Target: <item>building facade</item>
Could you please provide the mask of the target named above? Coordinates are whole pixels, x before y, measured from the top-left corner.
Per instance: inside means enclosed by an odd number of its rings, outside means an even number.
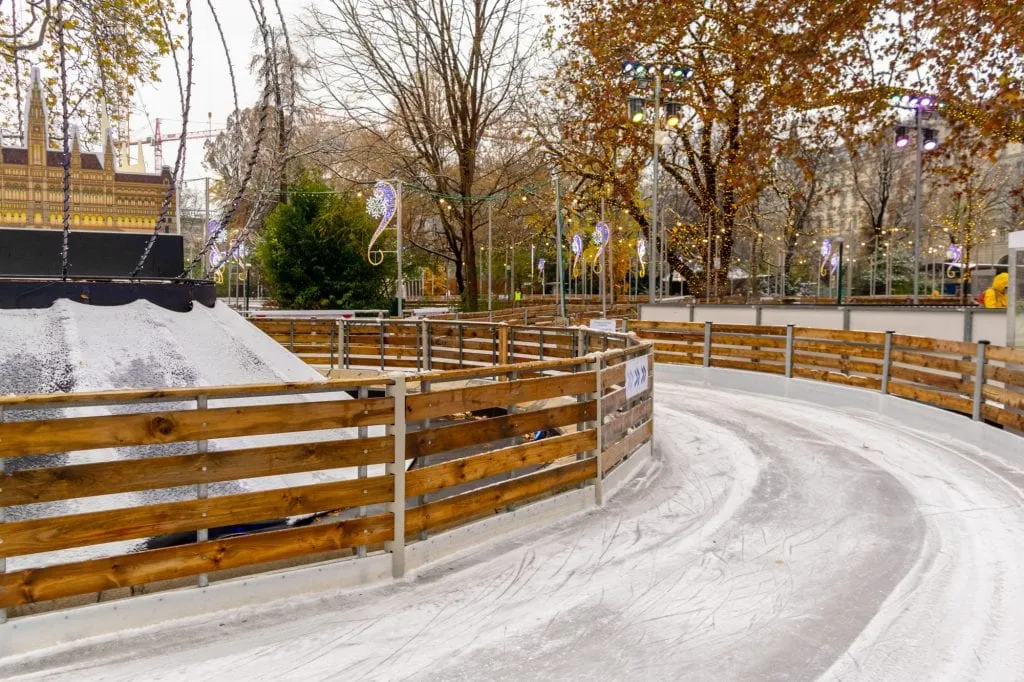
[[[71,142],[70,167],[70,228],[76,230],[131,232],[154,232],[163,204],[170,191],[170,201],[160,233],[176,233],[175,220],[176,209],[170,170],[166,166],[157,173],[146,173],[143,166],[127,167],[119,171],[112,134],[108,127],[103,133],[104,146],[101,153],[83,151],[76,131]],[[48,115],[38,69],[32,69],[21,147],[4,146],[0,135],[0,227],[39,229],[61,229],[63,225],[63,150],[50,148],[47,131]]]

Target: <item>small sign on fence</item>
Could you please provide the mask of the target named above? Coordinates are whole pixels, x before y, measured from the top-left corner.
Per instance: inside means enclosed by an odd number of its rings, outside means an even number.
[[[594,318],[589,321],[589,328],[596,331],[609,332],[618,332],[619,320],[614,318]]]
[[[644,392],[649,389],[650,378],[648,364],[648,358],[646,355],[640,357],[634,358],[627,361],[625,370],[626,380],[625,390],[627,399],[630,399]]]

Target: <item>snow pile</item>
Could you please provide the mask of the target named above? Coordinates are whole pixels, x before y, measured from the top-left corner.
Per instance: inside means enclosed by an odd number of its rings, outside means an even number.
[[[220,302],[212,309],[197,304],[190,313],[176,313],[142,300],[124,306],[98,307],[61,300],[48,309],[6,310],[0,316],[0,394],[19,394],[135,388],[158,388],[259,383],[278,381],[317,381],[322,376]]]

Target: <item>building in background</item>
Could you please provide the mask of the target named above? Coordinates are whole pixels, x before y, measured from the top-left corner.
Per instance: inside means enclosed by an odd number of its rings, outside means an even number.
[[[103,149],[101,153],[83,151],[76,131],[71,142],[70,175],[70,228],[81,231],[153,232],[157,225],[163,204],[172,186],[171,172],[166,166],[156,173],[147,173],[142,162],[118,169],[113,138],[108,125],[102,130]],[[61,229],[63,225],[63,150],[49,148],[48,115],[38,68],[32,72],[21,147],[4,146],[0,135],[0,226],[18,228]],[[160,233],[177,233],[175,198],[173,192]]]

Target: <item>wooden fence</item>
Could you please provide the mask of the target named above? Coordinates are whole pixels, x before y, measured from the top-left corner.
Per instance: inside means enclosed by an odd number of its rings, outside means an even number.
[[[1024,350],[990,345],[987,341],[972,343],[934,339],[883,332],[846,331],[783,326],[763,326],[643,321],[630,323],[630,328],[642,338],[654,344],[656,362],[699,365],[768,373],[862,387],[938,407],[1019,431],[1024,431]]]
[[[489,321],[487,312],[461,315],[443,315],[425,319],[342,320],[303,318],[251,320],[255,325],[308,364],[327,370],[338,368],[419,369],[507,364],[519,360],[562,358],[571,357],[575,352],[565,338],[576,338],[577,331],[550,325],[558,311],[555,306],[494,311]],[[570,310],[572,320],[582,323],[597,315],[596,311],[579,306]],[[625,304],[608,310],[609,317],[626,317],[635,312],[635,307]]]
[[[652,437],[652,388],[626,399],[626,361],[639,357],[650,369],[652,346],[631,336],[578,329],[519,328],[493,323],[388,321],[382,326],[354,322],[345,328],[347,363],[416,371],[369,379],[292,384],[121,391],[0,397],[0,619],[149,591],[177,588],[327,559],[357,560],[370,554],[389,553],[394,575],[403,574],[406,543],[567,490],[592,485],[600,502],[605,474]],[[296,344],[305,345],[316,336],[306,322],[295,326]]]

